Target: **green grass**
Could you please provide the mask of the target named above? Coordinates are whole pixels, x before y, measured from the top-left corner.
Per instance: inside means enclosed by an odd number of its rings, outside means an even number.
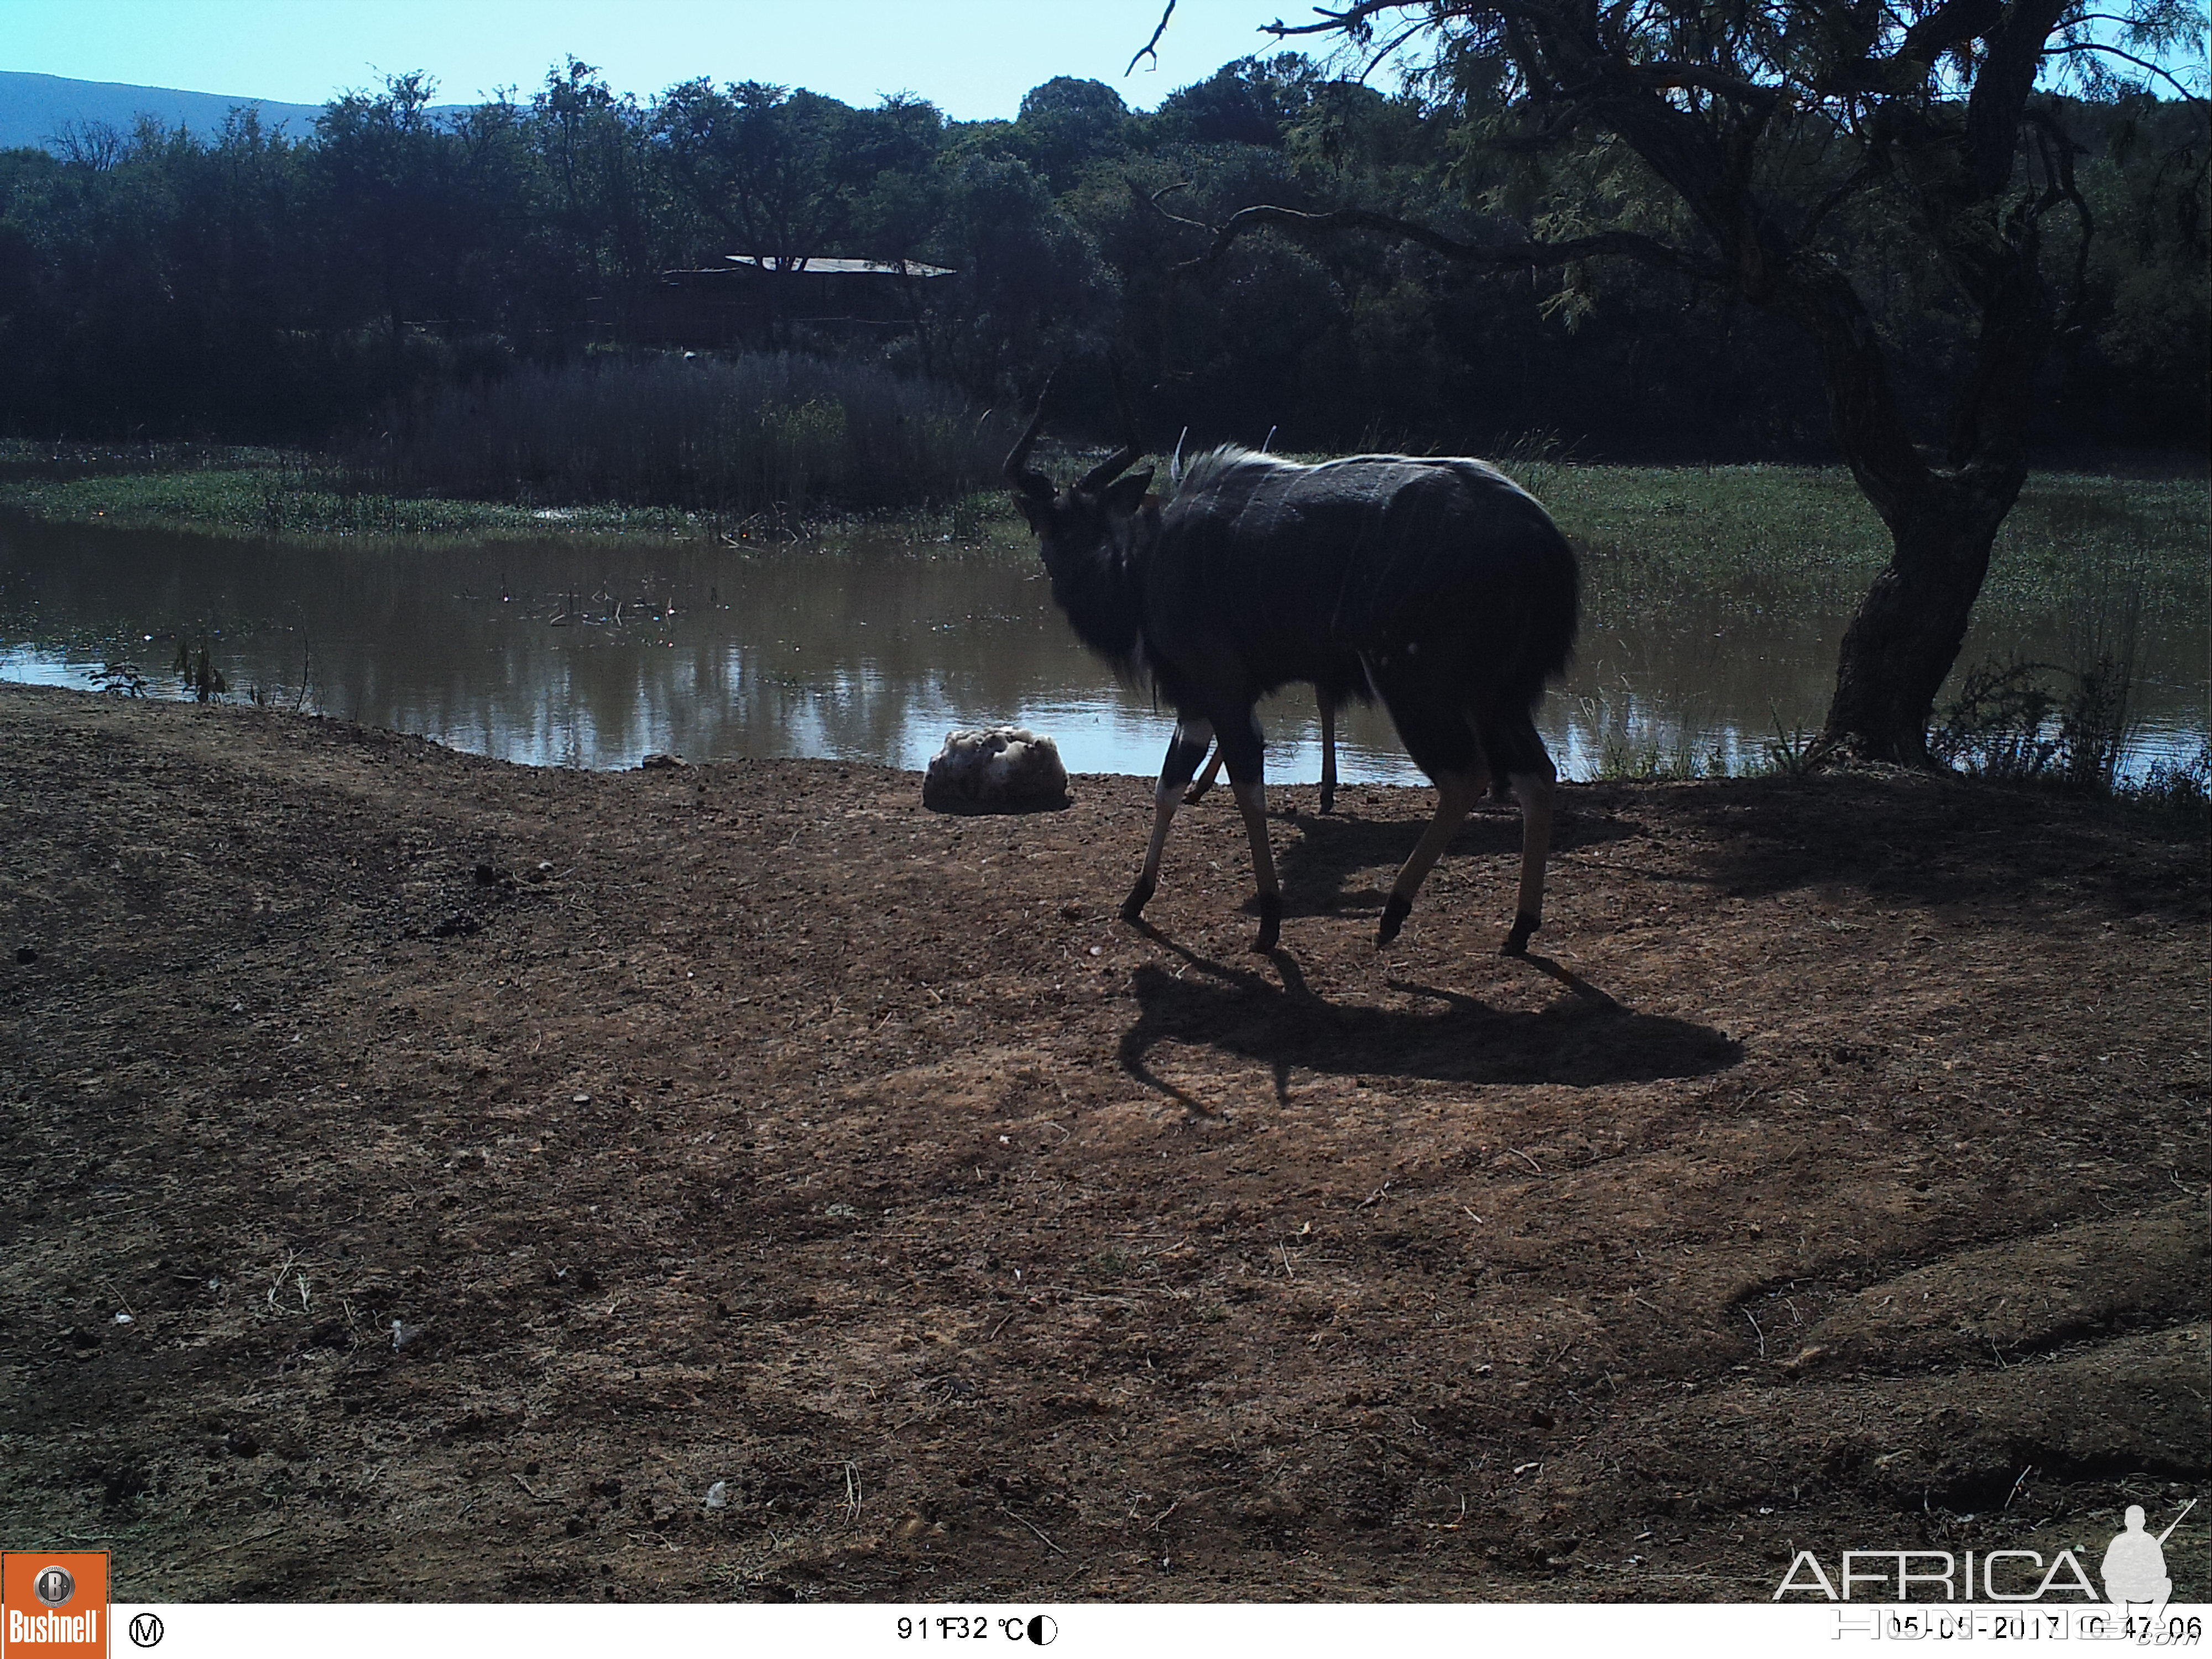
[[[1753,465],[1680,469],[1569,465],[1540,462],[1513,469],[1585,550],[1595,609],[1634,611],[1686,592],[1733,592],[1756,605],[1784,596],[1833,599],[1861,592],[1890,558],[1889,536],[1845,469]],[[2139,480],[2069,474],[2034,474],[1997,537],[1982,602],[2011,609],[2046,609],[2074,603],[2086,570],[2111,570],[2142,582],[2146,616],[2203,616],[2208,606],[2206,542],[2212,531],[2212,502],[2203,479]]]
[[[948,385],[902,377],[877,365],[780,352],[690,359],[659,353],[604,352],[568,365],[520,367],[497,381],[447,387],[394,421],[389,433],[347,457],[357,471],[401,495],[501,501],[547,507],[656,503],[738,516],[907,512],[950,503],[994,481],[1013,434],[1009,414],[978,409]]]
[[[918,542],[1011,548],[1027,538],[1004,490],[974,491],[942,508],[865,517],[821,511],[797,519],[773,514],[745,517],[665,506],[547,506],[364,489],[337,462],[286,452],[234,447],[73,447],[66,449],[0,441],[0,508],[46,522],[202,533],[230,538],[316,541],[331,538],[526,539],[645,536],[672,539],[776,540],[832,535],[864,525],[884,526]]]
[[[51,522],[110,525],[118,527],[193,531],[234,537],[309,538],[381,536],[535,537],[552,535],[704,533],[707,518],[668,508],[592,507],[539,509],[450,498],[417,498],[348,489],[331,473],[277,466],[219,466],[174,471],[119,473],[70,479],[0,478],[0,507]]]
[[[1003,490],[975,490],[948,507],[861,520],[824,514],[808,520],[760,522],[665,507],[531,505],[356,489],[337,465],[268,450],[78,451],[57,458],[49,447],[0,444],[0,507],[49,521],[180,530],[252,538],[404,537],[530,538],[645,535],[678,538],[827,532],[866,521],[924,540],[1012,550],[1028,545]],[[1726,596],[1748,607],[1855,599],[1889,558],[1888,536],[1844,469],[1747,465],[1705,469],[1572,465],[1540,460],[1513,468],[1583,548],[1592,615],[1635,615],[1697,593]],[[2212,525],[2204,482],[2049,474],[2033,476],[1999,535],[1982,602],[2013,609],[2057,610],[2079,603],[2086,575],[2142,586],[2144,617],[2203,617],[2208,611],[2207,542]]]

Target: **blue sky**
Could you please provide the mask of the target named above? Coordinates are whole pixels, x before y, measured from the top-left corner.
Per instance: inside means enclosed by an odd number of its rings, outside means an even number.
[[[1309,21],[1311,0],[1181,0],[1158,48],[1159,69],[1122,72],[1158,24],[1164,0],[0,0],[0,69],[312,104],[396,72],[428,70],[443,102],[471,101],[503,85],[529,92],[569,52],[602,68],[613,87],[646,95],[696,76],[800,86],[861,106],[900,90],[926,96],[956,119],[1013,116],[1023,92],[1057,74],[1101,79],[1142,108],[1236,57],[1280,49],[1257,28],[1271,20]]]

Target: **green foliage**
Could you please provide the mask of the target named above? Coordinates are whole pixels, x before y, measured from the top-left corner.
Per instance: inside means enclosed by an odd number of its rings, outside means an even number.
[[[1032,170],[1056,192],[1071,187],[1083,169],[1103,161],[1118,159],[1127,153],[1132,117],[1119,94],[1098,81],[1060,76],[1035,88],[1024,97],[1014,128],[1014,137]]]
[[[1765,747],[1765,757],[1769,770],[1782,775],[1794,777],[1804,775],[1810,769],[1818,751],[1814,734],[1807,733],[1802,727],[1786,728],[1778,710],[1769,705],[1776,738]]]
[[[644,100],[616,95],[592,65],[567,58],[526,99],[494,98],[447,122],[429,116],[433,84],[413,74],[333,101],[302,140],[264,131],[248,111],[207,139],[157,128],[75,133],[56,153],[0,154],[0,430],[325,443],[338,434],[389,430],[426,398],[629,338],[617,318],[668,271],[720,265],[725,256],[908,258],[951,267],[896,327],[782,331],[749,344],[881,361],[1000,405],[1028,396],[1055,361],[1112,348],[1127,360],[1154,434],[1340,449],[1366,444],[1490,453],[1537,428],[1564,434],[1584,453],[1788,458],[1828,453],[1828,419],[1814,362],[1778,319],[1658,271],[1473,271],[1403,242],[1252,237],[1204,276],[1173,275],[1231,212],[1258,203],[1398,210],[1464,237],[1613,228],[1685,234],[1685,210],[1622,145],[1585,133],[1528,148],[1526,111],[1510,106],[1507,57],[1468,34],[1420,88],[1391,96],[1291,52],[1238,60],[1139,114],[1106,84],[1062,77],[1032,89],[1015,121],[954,123],[912,97],[859,109],[799,88],[693,79]],[[2050,106],[2080,147],[2074,173],[2096,226],[2085,270],[2098,301],[2056,375],[2057,412],[2043,435],[2078,447],[2189,444],[2201,431],[2207,309],[2206,143],[2194,109],[2118,94]],[[1974,344],[1955,293],[1881,191],[1849,191],[1828,246],[1874,292],[1911,397],[1925,400]],[[1806,212],[1853,177],[1858,137],[1809,118],[1757,162],[1775,199]]]
[[[644,527],[653,509],[698,511],[729,517],[881,512],[955,503],[996,477],[1012,432],[945,387],[903,379],[878,368],[784,354],[720,360],[605,354],[580,366],[522,369],[500,380],[428,396],[385,432],[331,461],[281,453],[221,457],[210,466],[189,455],[143,457],[163,471],[78,478],[35,476],[0,480],[0,504],[51,518],[177,525],[282,535]]]
[[[1958,695],[1929,740],[1930,751],[1938,760],[1984,776],[2009,781],[2040,779],[2050,775],[2062,746],[2050,727],[2057,700],[2045,681],[2050,667],[2039,663],[2012,660],[1982,664],[1967,670]]]
[[[685,514],[663,508],[629,509],[616,507],[550,511],[492,502],[434,497],[405,497],[369,486],[338,465],[245,452],[210,457],[213,464],[161,471],[59,479],[16,477],[0,479],[0,507],[54,521],[194,531],[214,534],[293,538],[403,536],[544,536],[581,533],[671,533],[693,528]]]
[[[2081,794],[2103,797],[2114,793],[2132,732],[2138,644],[2143,619],[2153,601],[2171,604],[2171,584],[2154,580],[2158,550],[2147,545],[2071,544],[2071,582],[2063,603],[2070,664],[2062,668],[2017,659],[1982,664],[1966,673],[1958,696],[1929,738],[1935,757],[1977,774],[2010,781],[2052,783]],[[2061,523],[2120,520],[2129,496],[2124,490],[2089,491],[2077,482],[2045,497],[2051,517]]]
[[[987,421],[955,393],[870,366],[782,354],[721,360],[605,356],[580,367],[526,369],[488,385],[447,392],[418,410],[384,443],[362,455],[398,492],[562,503],[651,503],[742,514],[767,511],[874,511],[954,501],[994,476],[1012,435],[1006,422]]]
[[[2141,782],[2123,791],[2124,798],[2142,805],[2172,815],[2202,827],[2212,819],[2212,742],[2207,742],[2188,761],[2153,763]]]

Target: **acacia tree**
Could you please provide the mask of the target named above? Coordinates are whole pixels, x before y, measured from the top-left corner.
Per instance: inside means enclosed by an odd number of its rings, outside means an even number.
[[[2039,376],[2057,344],[2087,323],[2095,298],[2086,276],[2093,216],[2076,184],[2064,102],[2038,89],[2069,67],[2094,89],[2110,89],[2113,65],[2166,75],[2146,58],[2196,36],[2186,0],[2115,0],[2126,15],[2105,13],[2095,0],[1359,0],[1306,24],[1271,26],[1278,37],[1322,37],[1375,62],[1395,52],[1422,52],[1422,77],[1462,113],[1472,155],[1571,155],[1598,167],[1632,155],[1668,207],[1637,212],[1638,191],[1593,187],[1579,208],[1527,229],[1507,219],[1470,234],[1356,205],[1320,214],[1274,206],[1245,208],[1217,228],[1208,262],[1249,229],[1368,230],[1407,238],[1453,259],[1506,270],[1625,258],[1724,287],[1796,322],[1816,346],[1838,443],[1860,487],[1892,534],[1893,552],[1847,629],[1822,741],[1870,757],[1922,765],[1933,700],[1958,655],[1998,528],[2021,489]],[[1846,239],[1875,216],[1935,258],[1969,319],[1971,343],[1944,386],[1940,425],[1915,417],[1871,299],[1852,271]],[[1840,173],[1808,189],[1806,155],[1847,158]]]

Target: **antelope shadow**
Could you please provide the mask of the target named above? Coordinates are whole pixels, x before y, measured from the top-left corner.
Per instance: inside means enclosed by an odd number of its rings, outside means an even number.
[[[1341,811],[1334,815],[1294,812],[1279,820],[1295,826],[1297,836],[1281,839],[1276,849],[1286,915],[1310,915],[1368,905],[1381,908],[1392,879],[1426,828],[1425,817],[1367,818]],[[1492,806],[1471,815],[1445,850],[1445,862],[1474,856],[1518,860],[1522,846],[1522,824],[1517,811]],[[1553,855],[1632,838],[1638,833],[1635,827],[1604,813],[1564,808],[1555,822],[1552,842]],[[1512,872],[1501,875],[1510,918]]]
[[[1278,950],[1269,958],[1280,978],[1207,959],[1149,927],[1144,931],[1188,964],[1180,975],[1156,962],[1139,966],[1133,980],[1140,1014],[1118,1045],[1118,1061],[1130,1075],[1206,1116],[1209,1109],[1151,1070],[1148,1056],[1163,1042],[1184,1042],[1262,1061],[1273,1069],[1278,1100],[1286,1103],[1291,1070],[1497,1085],[1559,1084],[1578,1087],[1707,1075],[1738,1063],[1742,1046],[1716,1028],[1672,1018],[1638,1013],[1547,957],[1532,953],[1524,962],[1561,984],[1562,995],[1534,1012],[1500,1010],[1464,994],[1398,980],[1389,984],[1420,1000],[1420,1006],[1400,1010],[1333,1002],[1311,990],[1288,951]]]

